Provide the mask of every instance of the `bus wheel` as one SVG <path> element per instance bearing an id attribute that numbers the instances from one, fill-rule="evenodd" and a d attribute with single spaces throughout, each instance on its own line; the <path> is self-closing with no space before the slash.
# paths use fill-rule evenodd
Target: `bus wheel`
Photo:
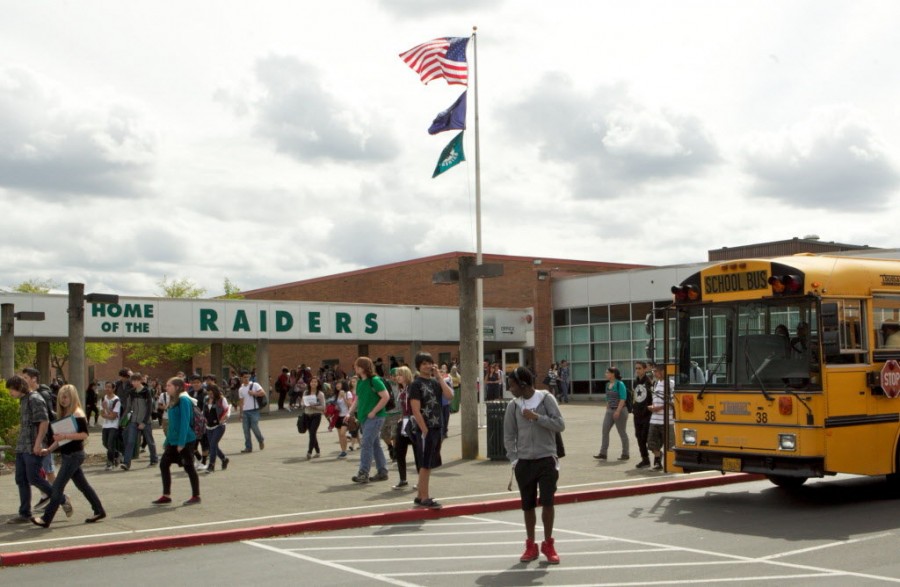
<path id="1" fill-rule="evenodd" d="M 775 485 L 782 488 L 789 489 L 799 488 L 801 486 L 807 481 L 808 477 L 801 477 L 778 475 L 767 475 L 767 479 Z"/>

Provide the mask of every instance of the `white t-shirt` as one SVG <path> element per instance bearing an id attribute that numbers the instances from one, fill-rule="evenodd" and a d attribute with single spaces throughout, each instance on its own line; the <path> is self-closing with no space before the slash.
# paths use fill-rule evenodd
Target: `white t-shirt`
<path id="1" fill-rule="evenodd" d="M 167 421 L 168 417 L 168 393 L 163 391 L 164 392 L 160 392 L 157 398 L 157 409 L 162 411 L 162 419 Z"/>
<path id="2" fill-rule="evenodd" d="M 250 382 L 247 386 L 242 385 L 239 389 L 239 397 L 242 401 L 242 409 L 246 411 L 259 409 L 258 401 L 258 397 L 250 395 L 251 391 L 255 393 L 262 390 L 262 388 L 257 382 Z"/>
<path id="3" fill-rule="evenodd" d="M 661 379 L 656 382 L 654 387 L 652 405 L 655 408 L 662 408 L 664 404 L 664 381 Z M 663 425 L 665 424 L 664 417 L 665 419 L 664 410 L 657 411 L 654 411 L 651 416 L 649 424 Z M 671 425 L 674 421 L 674 412 L 670 402 L 669 411 L 669 422 Z"/>
<path id="4" fill-rule="evenodd" d="M 104 395 L 101 402 L 101 410 L 115 413 L 115 419 L 109 419 L 103 418 L 102 429 L 110 428 L 118 428 L 119 424 L 119 418 L 121 411 L 121 402 L 117 396 L 110 398 Z"/>

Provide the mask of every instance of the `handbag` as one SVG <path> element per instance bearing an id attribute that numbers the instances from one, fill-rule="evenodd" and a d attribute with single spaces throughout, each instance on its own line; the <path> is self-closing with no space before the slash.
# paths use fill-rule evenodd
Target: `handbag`
<path id="1" fill-rule="evenodd" d="M 297 421 L 297 427 L 298 433 L 303 434 L 307 433 L 308 427 L 308 420 L 305 414 L 299 414 Z"/>

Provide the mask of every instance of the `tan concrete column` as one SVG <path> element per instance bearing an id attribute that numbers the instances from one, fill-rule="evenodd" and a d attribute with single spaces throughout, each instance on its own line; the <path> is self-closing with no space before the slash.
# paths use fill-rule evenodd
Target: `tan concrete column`
<path id="1" fill-rule="evenodd" d="M 0 375 L 4 379 L 11 377 L 15 371 L 15 357 L 14 304 L 10 303 L 3 303 L 0 312 Z"/>
<path id="2" fill-rule="evenodd" d="M 268 394 L 270 392 L 269 371 L 269 339 L 261 339 L 257 341 L 256 352 L 256 373 L 257 381 Z M 269 404 L 264 408 L 259 411 L 264 414 L 269 411 L 271 406 L 271 397 Z"/>
<path id="3" fill-rule="evenodd" d="M 45 341 L 41 341 L 36 344 L 36 368 L 40 371 L 43 381 L 49 384 L 50 380 L 55 374 L 51 372 L 50 342 Z"/>
<path id="4" fill-rule="evenodd" d="M 224 345 L 221 343 L 214 343 L 210 345 L 210 373 L 215 376 L 217 381 L 222 377 L 222 372 L 224 364 Z"/>

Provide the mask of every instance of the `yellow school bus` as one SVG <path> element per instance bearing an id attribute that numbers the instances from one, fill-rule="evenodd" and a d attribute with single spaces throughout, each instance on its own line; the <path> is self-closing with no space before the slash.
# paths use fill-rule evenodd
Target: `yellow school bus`
<path id="1" fill-rule="evenodd" d="M 711 265 L 672 288 L 674 302 L 667 312 L 666 357 L 674 366 L 675 443 L 674 465 L 686 471 L 739 471 L 762 474 L 781 487 L 799 486 L 809 478 L 842 473 L 888 476 L 889 482 L 900 483 L 898 460 L 900 436 L 900 282 L 900 261 L 823 255 L 796 255 L 781 258 L 736 260 Z"/>

